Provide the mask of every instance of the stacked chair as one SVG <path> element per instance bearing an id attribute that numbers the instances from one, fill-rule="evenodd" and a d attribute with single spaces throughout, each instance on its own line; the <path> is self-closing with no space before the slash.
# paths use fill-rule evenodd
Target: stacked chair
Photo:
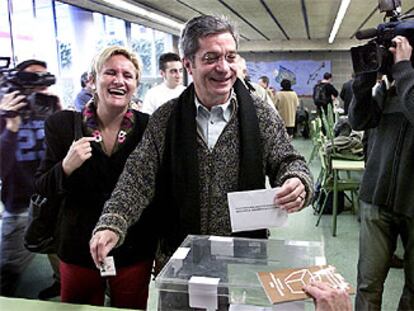
<path id="1" fill-rule="evenodd" d="M 341 137 L 337 138 L 334 137 L 334 115 L 329 105 L 328 112 L 322 115 L 322 119 L 318 118 L 311 122 L 315 122 L 315 132 L 317 129 L 318 124 L 322 124 L 325 130 L 325 134 L 319 131 L 319 137 L 313 137 L 314 147 L 318 152 L 321 164 L 321 170 L 317 181 L 320 185 L 320 190 L 319 195 L 314 201 L 314 208 L 317 203 L 320 207 L 318 213 L 318 218 L 316 224 L 318 226 L 327 204 L 329 194 L 333 192 L 332 225 L 332 235 L 336 237 L 337 229 L 338 201 L 338 191 L 350 192 L 353 211 L 355 212 L 355 207 L 357 204 L 357 194 L 360 184 L 360 178 L 354 178 L 352 172 L 363 171 L 365 166 L 364 162 L 360 155 L 355 155 L 351 153 L 345 153 L 340 149 L 344 147 L 337 143 L 341 141 Z M 314 156 L 312 152 L 309 163 Z M 319 202 L 323 199 L 323 202 Z"/>
<path id="2" fill-rule="evenodd" d="M 309 165 L 318 153 L 320 148 L 322 147 L 322 134 L 321 136 L 322 122 L 320 117 L 316 118 L 310 122 L 310 131 L 311 139 L 313 144 L 313 148 L 310 156 L 308 160 Z"/>

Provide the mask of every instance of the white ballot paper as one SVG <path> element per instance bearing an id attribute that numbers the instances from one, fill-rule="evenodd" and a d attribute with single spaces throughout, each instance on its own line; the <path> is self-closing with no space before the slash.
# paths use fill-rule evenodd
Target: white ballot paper
<path id="1" fill-rule="evenodd" d="M 279 188 L 274 188 L 270 189 L 266 189 L 227 193 L 232 230 L 234 232 L 254 230 L 275 227 L 279 227 L 287 225 L 288 216 L 286 211 L 276 207 L 273 202 L 275 194 L 276 194 Z"/>

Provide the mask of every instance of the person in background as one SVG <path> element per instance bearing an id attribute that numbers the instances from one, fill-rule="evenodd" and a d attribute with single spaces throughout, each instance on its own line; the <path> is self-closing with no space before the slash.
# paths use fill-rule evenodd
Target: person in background
<path id="1" fill-rule="evenodd" d="M 394 58 L 394 63 L 387 76 L 394 81 L 387 87 L 385 83 L 376 89 L 376 94 L 372 95 L 372 89 L 376 82 L 376 72 L 364 72 L 356 75 L 353 85 L 354 99 L 349 107 L 348 116 L 353 129 L 358 130 L 369 130 L 367 161 L 360 189 L 360 231 L 356 305 L 356 310 L 381 310 L 384 284 L 391 265 L 391 259 L 395 251 L 398 237 L 402 239 L 404 250 L 404 272 L 405 282 L 397 310 L 414 310 L 414 204 L 414 194 L 410 186 L 414 177 L 414 168 L 412 159 L 414 144 L 414 92 L 414 70 L 411 62 L 412 48 L 406 37 L 397 36 L 391 40 L 393 44 L 390 50 Z"/>
<path id="2" fill-rule="evenodd" d="M 88 72 L 84 72 L 81 76 L 80 80 L 82 89 L 81 90 L 77 95 L 75 99 L 75 107 L 76 111 L 82 111 L 86 103 L 92 99 L 94 90 L 93 89 L 93 84 L 92 77 Z"/>
<path id="3" fill-rule="evenodd" d="M 269 78 L 266 76 L 261 76 L 258 81 L 258 84 L 263 87 L 263 88 L 267 90 L 269 87 Z"/>
<path id="4" fill-rule="evenodd" d="M 237 57 L 237 76 L 244 84 L 247 89 L 253 94 L 257 96 L 267 103 L 275 110 L 276 110 L 274 103 L 272 99 L 269 95 L 267 91 L 260 85 L 256 83 L 250 81 L 250 78 L 248 74 L 248 71 L 245 59 L 239 55 Z"/>
<path id="5" fill-rule="evenodd" d="M 332 84 L 332 74 L 328 72 L 324 72 L 323 79 L 315 85 L 314 92 L 314 102 L 317 108 L 317 109 L 319 116 L 322 116 L 322 112 L 327 113 L 329 104 L 332 108 L 332 112 L 333 110 L 333 102 L 338 96 L 338 92 L 334 86 Z M 315 90 L 319 85 L 323 87 L 320 90 L 322 95 L 318 98 L 315 98 Z M 320 103 L 319 100 L 323 100 Z"/>
<path id="6" fill-rule="evenodd" d="M 187 22 L 180 39 L 184 67 L 195 81 L 178 97 L 161 106 L 152 116 L 139 148 L 132 153 L 114 191 L 105 206 L 90 243 L 91 254 L 97 267 L 115 246 L 122 245 L 129 226 L 133 225 L 146 210 L 155 210 L 160 215 L 158 228 L 162 230 L 157 259 L 158 267 L 162 267 L 188 234 L 198 234 L 228 236 L 232 235 L 227 197 L 228 192 L 265 188 L 265 174 L 269 176 L 271 186 L 281 188 L 274 198 L 274 205 L 291 213 L 297 212 L 309 203 L 313 192 L 313 181 L 304 158 L 296 152 L 290 143 L 283 122 L 273 108 L 258 97 L 250 94 L 243 83 L 237 78 L 238 64 L 237 59 L 238 35 L 233 25 L 225 18 L 203 15 L 194 18 Z M 253 230 L 234 235 L 256 238 L 268 238 L 268 230 Z"/>
<path id="7" fill-rule="evenodd" d="M 183 85 L 183 66 L 179 55 L 172 53 L 165 53 L 160 55 L 159 62 L 160 73 L 163 79 L 162 83 L 148 90 L 144 98 L 142 112 L 146 113 L 150 115 L 163 104 L 170 100 L 179 96 L 185 88 Z"/>
<path id="8" fill-rule="evenodd" d="M 47 143 L 46 155 L 36 174 L 35 185 L 38 193 L 47 197 L 56 194 L 64 194 L 58 245 L 58 255 L 60 259 L 61 285 L 61 302 L 100 305 L 104 305 L 105 291 L 108 283 L 111 302 L 111 307 L 145 309 L 147 304 L 148 288 L 157 238 L 152 232 L 155 223 L 150 223 L 144 214 L 139 222 L 131 226 L 125 238 L 125 243 L 110 254 L 114 259 L 116 275 L 108 277 L 101 276 L 90 256 L 89 249 L 89 240 L 93 229 L 102 211 L 103 206 L 113 190 L 129 154 L 135 149 L 140 141 L 147 124 L 148 116 L 131 108 L 131 100 L 140 80 L 141 71 L 137 56 L 124 47 L 112 46 L 104 49 L 95 56 L 92 66 L 91 75 L 95 93 L 91 101 L 87 103 L 82 112 L 82 126 L 84 137 L 74 141 L 74 123 L 76 111 L 63 111 L 54 115 L 46 121 L 45 132 Z"/>
<path id="9" fill-rule="evenodd" d="M 2 217 L 2 222 L 0 260 L 0 296 L 16 297 L 16 291 L 19 279 L 34 257 L 33 253 L 29 252 L 24 246 L 24 235 L 28 221 L 28 209 L 30 198 L 34 192 L 33 183 L 36 170 L 45 153 L 44 134 L 44 123 L 47 116 L 34 113 L 35 107 L 29 105 L 28 95 L 23 95 L 18 90 L 3 95 L 0 102 L 0 109 L 1 113 L 0 122 L 1 137 L 0 142 L 0 161 L 1 199 L 5 207 Z M 50 100 L 49 114 L 60 109 L 59 98 L 51 94 L 47 86 L 39 86 L 32 88 L 28 79 L 22 86 L 30 90 L 30 96 L 33 102 L 38 98 L 43 101 Z M 33 80 L 41 79 L 37 74 L 42 75 L 48 73 L 46 62 L 35 59 L 31 59 L 22 62 L 14 68 L 19 73 L 33 74 Z M 60 287 L 57 257 L 51 254 L 49 259 L 54 272 L 55 281 L 52 286 L 39 293 L 39 298 L 44 299 L 58 296 Z"/>
<path id="10" fill-rule="evenodd" d="M 292 90 L 290 80 L 284 78 L 281 82 L 281 91 L 277 92 L 276 97 L 275 106 L 283 120 L 284 120 L 287 131 L 290 137 L 293 137 L 294 133 L 296 117 L 296 112 L 299 105 L 299 99 L 295 91 Z"/>
<path id="11" fill-rule="evenodd" d="M 387 91 L 391 87 L 391 83 L 388 80 L 387 76 L 379 72 L 377 74 L 377 79 L 376 83 L 372 89 L 372 95 L 374 100 L 382 101 L 381 100 L 382 97 L 383 99 Z M 370 133 L 376 130 L 372 129 L 364 129 L 363 134 L 362 140 L 364 155 L 365 164 L 368 158 L 368 154 L 370 153 Z M 391 259 L 390 268 L 403 269 L 404 265 L 404 260 L 395 253 L 394 253 Z"/>
<path id="12" fill-rule="evenodd" d="M 275 94 L 276 93 L 272 91 L 270 87 L 270 81 L 268 77 L 269 76 L 261 76 L 258 81 L 258 85 L 259 85 L 265 89 L 268 95 L 271 99 L 273 103 L 274 105 L 276 100 Z M 274 88 L 273 89 L 274 91 Z"/>
<path id="13" fill-rule="evenodd" d="M 274 98 L 276 97 L 277 91 L 275 87 L 271 86 L 269 86 L 269 91 L 270 91 L 272 95 L 271 97 Z"/>
<path id="14" fill-rule="evenodd" d="M 340 95 L 339 95 L 343 102 L 344 114 L 347 115 L 348 115 L 348 109 L 350 104 L 353 97 L 353 93 L 352 86 L 354 79 L 355 75 L 356 74 L 352 73 L 351 79 L 344 83 L 341 90 Z"/>

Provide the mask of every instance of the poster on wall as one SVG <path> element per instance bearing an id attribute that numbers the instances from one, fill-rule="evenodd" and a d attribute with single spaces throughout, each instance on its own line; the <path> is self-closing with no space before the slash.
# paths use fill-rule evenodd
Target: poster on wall
<path id="1" fill-rule="evenodd" d="M 247 68 L 252 82 L 257 82 L 260 77 L 264 75 L 268 76 L 270 81 L 270 85 L 280 91 L 280 82 L 284 79 L 289 79 L 292 84 L 292 89 L 300 96 L 312 96 L 314 86 L 318 81 L 322 79 L 325 72 L 331 72 L 331 61 L 327 60 L 316 61 L 310 60 L 299 60 L 295 61 L 285 61 L 263 62 L 255 62 L 247 61 Z"/>

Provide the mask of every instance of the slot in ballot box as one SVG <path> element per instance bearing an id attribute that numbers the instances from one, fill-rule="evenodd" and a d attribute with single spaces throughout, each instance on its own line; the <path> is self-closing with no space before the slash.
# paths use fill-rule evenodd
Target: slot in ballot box
<path id="1" fill-rule="evenodd" d="M 315 310 L 312 299 L 272 305 L 268 299 L 257 276 L 257 272 L 268 271 L 290 268 L 299 268 L 327 264 L 324 255 L 323 242 L 307 241 L 253 239 L 226 237 L 189 235 L 183 242 L 158 275 L 155 281 L 155 286 L 159 294 L 158 305 L 159 311 L 209 310 L 251 311 L 286 310 Z"/>

